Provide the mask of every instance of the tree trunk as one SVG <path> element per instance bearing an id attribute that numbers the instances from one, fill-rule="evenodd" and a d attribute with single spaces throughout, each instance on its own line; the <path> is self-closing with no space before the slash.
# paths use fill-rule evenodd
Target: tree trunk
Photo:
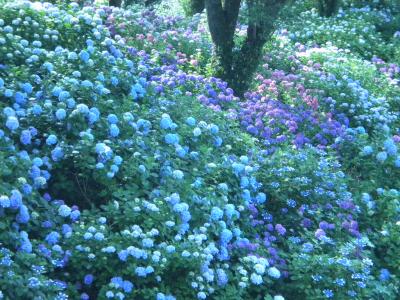
<path id="1" fill-rule="evenodd" d="M 120 7 L 121 7 L 122 1 L 123 0 L 109 0 L 109 6 Z"/>
<path id="2" fill-rule="evenodd" d="M 262 1 L 258 0 L 248 0 L 249 18 L 249 22 L 247 30 L 247 37 L 239 51 L 235 54 L 232 69 L 234 77 L 230 83 L 238 95 L 242 95 L 248 89 L 252 79 L 252 77 L 256 71 L 259 64 L 262 59 L 264 45 L 270 38 L 276 28 L 276 21 L 278 18 L 280 11 L 285 4 L 287 0 L 266 0 Z"/>
<path id="3" fill-rule="evenodd" d="M 247 37 L 240 50 L 235 56 L 234 63 L 232 67 L 232 71 L 233 77 L 229 83 L 238 95 L 243 95 L 248 88 L 250 84 L 253 75 L 257 69 L 258 65 L 262 58 L 263 51 L 263 47 L 267 39 L 264 35 L 264 29 L 258 26 L 253 25 L 249 25 L 247 32 Z"/>
<path id="4" fill-rule="evenodd" d="M 153 5 L 161 1 L 159 0 L 145 0 L 145 6 L 148 7 Z"/>
<path id="5" fill-rule="evenodd" d="M 339 6 L 339 0 L 319 0 L 318 3 L 318 8 L 321 16 L 328 17 L 330 17 L 337 13 Z"/>
<path id="6" fill-rule="evenodd" d="M 215 45 L 216 57 L 216 75 L 229 82 L 232 75 L 233 54 L 234 42 L 234 36 L 241 0 L 235 0 L 225 1 L 224 7 L 221 0 L 206 0 L 205 3 L 207 14 L 208 23 L 212 39 Z"/>
<path id="7" fill-rule="evenodd" d="M 205 0 L 186 0 L 185 5 L 185 12 L 188 16 L 192 16 L 198 13 L 204 12 L 203 11 L 205 7 Z"/>
<path id="8" fill-rule="evenodd" d="M 215 71 L 215 75 L 226 81 L 234 90 L 237 95 L 242 95 L 248 88 L 254 73 L 257 69 L 259 63 L 262 58 L 264 44 L 270 37 L 275 29 L 275 23 L 282 8 L 287 0 L 247 0 L 248 8 L 248 19 L 247 38 L 238 50 L 235 49 L 234 37 L 241 1 L 239 0 L 205 0 L 208 23 L 212 39 L 215 46 L 215 58 L 216 62 Z"/>

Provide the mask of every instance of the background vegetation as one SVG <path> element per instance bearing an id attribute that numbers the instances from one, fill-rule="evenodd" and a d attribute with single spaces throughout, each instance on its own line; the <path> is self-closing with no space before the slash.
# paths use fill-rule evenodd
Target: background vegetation
<path id="1" fill-rule="evenodd" d="M 397 1 L 255 1 L 164 1 L 133 2 L 9 1 L 0 7 L 0 220 L 0 298 L 7 299 L 328 299 L 399 299 L 400 182 L 399 130 L 400 76 L 400 8 Z"/>

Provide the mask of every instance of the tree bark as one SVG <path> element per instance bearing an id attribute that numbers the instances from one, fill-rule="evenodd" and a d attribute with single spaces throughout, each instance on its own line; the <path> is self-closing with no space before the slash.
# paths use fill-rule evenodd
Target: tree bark
<path id="1" fill-rule="evenodd" d="M 212 39 L 215 46 L 215 56 L 216 60 L 215 75 L 226 81 L 234 90 L 237 95 L 242 95 L 247 89 L 262 57 L 264 44 L 271 36 L 275 29 L 275 23 L 282 8 L 287 0 L 247 0 L 248 8 L 248 25 L 246 38 L 241 47 L 237 50 L 235 46 L 234 37 L 241 1 L 239 0 L 205 0 L 208 23 Z"/>
<path id="2" fill-rule="evenodd" d="M 198 13 L 202 13 L 205 8 L 205 0 L 186 0 L 188 1 L 187 8 L 185 11 L 187 15 L 192 16 Z"/>
<path id="3" fill-rule="evenodd" d="M 221 0 L 206 0 L 205 3 L 207 14 L 208 23 L 212 39 L 215 45 L 216 55 L 216 75 L 228 81 L 232 74 L 233 53 L 234 43 L 234 35 L 239 12 L 241 0 L 235 0 L 225 1 L 224 7 Z"/>
<path id="4" fill-rule="evenodd" d="M 249 87 L 253 75 L 257 69 L 259 63 L 262 59 L 264 44 L 270 39 L 276 28 L 276 21 L 282 8 L 285 4 L 287 0 L 248 0 L 249 20 L 246 39 L 235 56 L 232 71 L 234 77 L 231 83 L 232 86 L 238 95 L 242 95 Z"/>
<path id="5" fill-rule="evenodd" d="M 145 0 L 145 5 L 146 7 L 153 6 L 153 5 L 159 3 L 157 2 L 161 2 L 161 0 Z"/>
<path id="6" fill-rule="evenodd" d="M 318 3 L 318 8 L 321 16 L 328 17 L 330 17 L 337 13 L 339 7 L 340 1 L 338 0 L 319 0 Z"/>

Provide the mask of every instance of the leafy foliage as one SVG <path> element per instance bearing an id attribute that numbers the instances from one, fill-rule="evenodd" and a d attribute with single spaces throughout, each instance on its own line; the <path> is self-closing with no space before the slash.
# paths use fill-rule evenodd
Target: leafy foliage
<path id="1" fill-rule="evenodd" d="M 204 14 L 186 18 L 159 5 L 151 9 L 133 5 L 129 10 L 94 6 L 81 7 L 76 3 L 50 4 L 26 1 L 8 4 L 0 8 L 0 121 L 3 125 L 0 134 L 0 298 L 11 299 L 286 299 L 397 299 L 399 292 L 399 179 L 400 161 L 397 147 L 400 140 L 398 110 L 399 96 L 398 35 L 396 27 L 399 19 L 396 2 L 372 4 L 343 1 L 337 16 L 321 17 L 316 13 L 313 1 L 297 1 L 281 11 L 284 16 L 266 45 L 260 48 L 262 63 L 254 77 L 248 73 L 249 90 L 240 100 L 226 82 L 213 76 L 212 38 Z M 247 39 L 248 7 L 244 7 L 232 30 L 239 45 Z"/>

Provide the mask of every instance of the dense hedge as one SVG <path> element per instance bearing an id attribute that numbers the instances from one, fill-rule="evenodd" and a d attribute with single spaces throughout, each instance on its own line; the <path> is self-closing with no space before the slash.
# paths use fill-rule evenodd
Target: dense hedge
<path id="1" fill-rule="evenodd" d="M 0 9 L 0 148 L 0 296 L 6 299 L 252 299 L 396 299 L 399 293 L 398 247 L 400 234 L 398 130 L 399 72 L 395 48 L 399 35 L 395 32 L 390 39 L 376 26 L 397 21 L 394 11 L 377 8 L 343 8 L 336 18 L 320 18 L 303 2 L 288 9 L 288 16 L 299 10 L 309 19 L 306 27 L 297 20 L 286 21 L 266 47 L 265 61 L 244 99 L 238 99 L 226 83 L 210 76 L 211 43 L 202 15 L 188 19 L 160 10 L 149 11 L 143 8 L 124 10 L 93 6 L 81 8 L 76 4 L 53 5 L 36 2 L 11 2 Z M 366 33 L 369 43 L 360 42 Z"/>

